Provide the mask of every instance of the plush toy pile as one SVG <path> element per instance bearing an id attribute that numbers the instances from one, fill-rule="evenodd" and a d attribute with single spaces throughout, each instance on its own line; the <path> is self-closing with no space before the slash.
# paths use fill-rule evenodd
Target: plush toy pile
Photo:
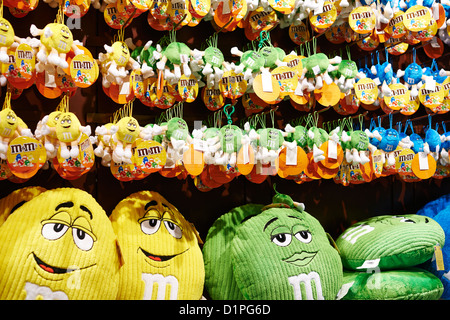
<path id="1" fill-rule="evenodd" d="M 440 298 L 444 290 L 441 280 L 430 272 L 418 266 L 432 259 L 436 251 L 440 251 L 445 242 L 445 234 L 443 229 L 434 219 L 415 214 L 392 216 L 388 215 L 372 217 L 354 224 L 343 232 L 336 240 L 344 268 L 344 279 L 340 299 L 348 300 L 435 300 Z M 436 259 L 430 263 L 434 265 L 443 262 Z"/>

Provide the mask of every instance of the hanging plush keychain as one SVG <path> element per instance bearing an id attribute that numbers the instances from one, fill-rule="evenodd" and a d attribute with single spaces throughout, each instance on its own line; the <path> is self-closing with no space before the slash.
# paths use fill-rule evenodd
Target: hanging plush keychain
<path id="1" fill-rule="evenodd" d="M 339 77 L 336 83 L 339 87 L 340 91 L 345 93 L 352 89 L 356 80 L 356 75 L 357 77 L 358 70 L 357 66 L 355 62 L 351 60 L 350 49 L 347 45 L 346 50 L 348 59 L 340 62 L 338 66 L 337 73 Z"/>
<path id="2" fill-rule="evenodd" d="M 200 51 L 196 49 L 193 50 L 193 54 L 195 59 L 193 61 L 197 61 L 201 60 L 201 73 L 206 77 L 206 86 L 209 88 L 218 88 L 219 81 L 222 79 L 224 71 L 222 69 L 224 61 L 224 56 L 222 52 L 218 47 L 218 33 L 214 33 L 206 42 L 208 46 L 204 51 Z M 201 57 L 201 59 L 196 58 Z"/>
<path id="3" fill-rule="evenodd" d="M 412 50 L 413 62 L 409 64 L 404 70 L 398 69 L 397 72 L 397 78 L 402 78 L 403 76 L 404 83 L 410 90 L 410 94 L 412 98 L 417 97 L 418 95 L 418 90 L 422 85 L 422 81 L 425 80 L 421 66 L 416 63 L 416 50 L 414 47 Z"/>
<path id="4" fill-rule="evenodd" d="M 301 74 L 300 79 L 307 79 L 307 81 L 302 81 L 302 91 L 306 90 L 310 92 L 316 89 L 322 88 L 324 82 L 328 85 L 333 82 L 332 78 L 327 73 L 338 69 L 337 65 L 343 60 L 340 56 L 336 56 L 330 60 L 324 53 L 317 53 L 316 50 L 317 42 L 317 38 L 312 38 L 313 54 L 309 56 L 309 51 L 308 53 L 308 57 L 302 59 L 303 71 L 302 76 Z M 309 50 L 309 46 L 307 46 L 307 52 Z"/>
<path id="5" fill-rule="evenodd" d="M 40 41 L 39 50 L 36 56 L 37 60 L 45 65 L 48 64 L 62 69 L 66 69 L 70 66 L 67 61 L 67 53 L 72 49 L 76 55 L 83 53 L 83 50 L 79 49 L 74 42 L 72 33 L 68 27 L 64 23 L 64 15 L 61 3 L 60 5 L 58 13 L 54 22 L 46 25 L 43 29 L 38 29 L 33 23 L 30 28 L 30 33 L 35 37 L 40 36 Z"/>
<path id="6" fill-rule="evenodd" d="M 0 8 L 0 62 L 4 63 L 8 63 L 9 61 L 8 49 L 12 46 L 21 43 L 23 40 L 15 35 L 14 30 L 10 22 L 3 17 L 3 1 L 1 1 Z"/>
<path id="7" fill-rule="evenodd" d="M 133 104 L 134 99 L 126 104 L 120 109 L 114 113 L 114 120 L 112 125 L 106 125 L 96 128 L 96 132 L 102 136 L 109 135 L 111 136 L 111 141 L 113 149 L 112 156 L 112 160 L 117 163 L 121 163 L 122 162 L 128 164 L 132 163 L 132 144 L 139 138 L 147 140 L 152 138 L 152 133 L 150 127 L 142 128 L 136 119 L 132 116 Z"/>
<path id="8" fill-rule="evenodd" d="M 44 118 L 42 122 L 43 127 L 41 133 L 45 135 L 54 134 L 58 142 L 61 158 L 66 159 L 70 157 L 74 158 L 78 156 L 79 152 L 78 144 L 83 133 L 90 137 L 91 131 L 90 125 L 82 126 L 79 120 L 75 114 L 69 111 L 69 95 L 64 95 L 60 103 L 61 113 L 56 115 L 50 119 L 50 117 Z M 70 146 L 70 149 L 67 147 Z"/>
<path id="9" fill-rule="evenodd" d="M 20 136 L 32 137 L 31 131 L 26 125 L 16 114 L 12 109 L 10 102 L 11 98 L 11 94 L 10 90 L 8 90 L 5 98 L 2 110 L 0 112 L 0 159 L 6 159 L 7 152 L 9 143 L 14 139 Z"/>
<path id="10" fill-rule="evenodd" d="M 104 47 L 106 51 L 106 54 L 100 53 L 98 60 L 100 64 L 102 72 L 102 85 L 107 88 L 113 83 L 120 85 L 124 83 L 129 75 L 128 70 L 138 69 L 140 67 L 139 63 L 132 58 L 127 45 L 124 40 L 124 29 L 120 29 L 115 37 L 111 46 L 105 44 Z"/>
<path id="11" fill-rule="evenodd" d="M 189 65 L 190 59 L 194 55 L 192 50 L 184 43 L 176 41 L 176 26 L 170 31 L 169 38 L 170 42 L 167 46 L 163 48 L 161 59 L 157 61 L 156 66 L 159 72 L 163 71 L 167 64 L 173 66 L 174 83 L 181 79 L 182 74 L 189 78 L 192 72 Z"/>

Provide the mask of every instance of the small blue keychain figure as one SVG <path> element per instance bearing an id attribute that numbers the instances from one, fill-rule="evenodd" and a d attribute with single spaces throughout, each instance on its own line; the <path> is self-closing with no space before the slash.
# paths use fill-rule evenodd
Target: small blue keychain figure
<path id="1" fill-rule="evenodd" d="M 392 125 L 392 120 L 393 116 L 391 112 L 389 115 L 390 127 L 386 129 L 383 135 L 379 145 L 378 148 L 389 154 L 388 155 L 387 161 L 389 166 L 391 166 L 395 164 L 395 158 L 392 152 L 392 151 L 396 150 L 397 147 L 400 141 L 398 131 L 393 128 Z"/>
<path id="2" fill-rule="evenodd" d="M 437 130 L 432 129 L 431 122 L 431 114 L 429 114 L 428 117 L 429 123 L 428 127 L 424 127 L 425 133 L 425 139 L 424 152 L 430 152 L 433 157 L 436 161 L 437 160 L 441 146 L 441 138 Z M 436 129 L 437 129 L 438 124 L 436 124 Z"/>

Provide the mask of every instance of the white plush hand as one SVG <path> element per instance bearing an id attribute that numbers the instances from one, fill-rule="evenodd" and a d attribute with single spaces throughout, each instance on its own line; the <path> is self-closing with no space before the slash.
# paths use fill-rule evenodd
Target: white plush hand
<path id="1" fill-rule="evenodd" d="M 118 130 L 118 126 L 114 125 L 113 124 L 110 128 L 110 130 L 109 130 L 111 135 L 115 134 Z"/>

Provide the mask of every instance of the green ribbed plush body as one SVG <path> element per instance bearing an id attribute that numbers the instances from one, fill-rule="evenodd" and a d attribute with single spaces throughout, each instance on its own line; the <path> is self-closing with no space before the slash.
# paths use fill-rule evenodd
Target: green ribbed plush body
<path id="1" fill-rule="evenodd" d="M 245 299 L 260 300 L 334 300 L 342 284 L 342 264 L 338 252 L 330 243 L 326 233 L 318 220 L 303 210 L 283 208 L 270 208 L 244 222 L 237 231 L 231 246 L 233 270 L 235 279 Z"/>
<path id="2" fill-rule="evenodd" d="M 437 243 L 442 247 L 445 241 L 445 235 L 443 230 L 437 222 L 430 218 L 413 214 L 397 216 L 384 215 L 370 218 L 356 223 L 343 232 L 336 240 L 336 244 L 340 252 L 343 264 L 346 269 L 363 271 L 369 269 L 379 268 L 381 270 L 386 270 L 404 268 L 418 265 L 426 261 L 432 257 L 434 252 L 434 247 Z"/>
<path id="3" fill-rule="evenodd" d="M 237 229 L 245 218 L 255 215 L 260 213 L 264 205 L 256 204 L 246 204 L 235 208 L 218 218 L 213 224 L 209 230 L 202 250 L 205 266 L 205 286 L 211 298 L 215 300 L 243 300 L 244 298 L 237 285 L 234 278 L 231 257 L 231 243 L 235 235 Z"/>
<path id="4" fill-rule="evenodd" d="M 343 290 L 346 294 L 342 298 L 342 300 L 436 300 L 440 298 L 444 289 L 440 279 L 433 275 L 432 273 L 425 270 L 413 267 L 399 270 L 389 270 L 373 273 L 344 271 L 344 281 Z"/>

